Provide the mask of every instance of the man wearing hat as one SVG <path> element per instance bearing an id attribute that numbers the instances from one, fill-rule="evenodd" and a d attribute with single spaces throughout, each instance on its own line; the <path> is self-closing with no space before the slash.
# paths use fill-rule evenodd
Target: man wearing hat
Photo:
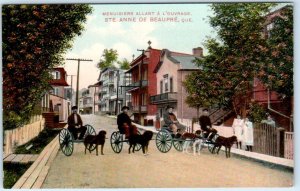
<path id="1" fill-rule="evenodd" d="M 186 128 L 187 127 L 183 125 L 179 123 L 179 122 L 176 117 L 176 116 L 173 112 L 173 107 L 168 105 L 166 109 L 167 112 L 163 115 L 163 118 L 166 126 L 167 126 L 172 130 L 175 135 L 179 129 L 179 133 L 182 134 L 185 132 Z"/>
<path id="2" fill-rule="evenodd" d="M 117 116 L 117 120 L 118 128 L 121 134 L 125 134 L 125 138 L 129 138 L 129 136 L 133 134 L 137 134 L 137 127 L 131 123 L 131 120 L 129 116 L 128 117 L 128 113 L 129 107 L 127 106 L 123 106 L 122 109 L 122 113 L 121 113 Z"/>
<path id="3" fill-rule="evenodd" d="M 210 119 L 209 116 L 208 109 L 204 108 L 203 110 L 203 114 L 204 115 L 200 116 L 199 121 L 201 129 L 205 132 L 204 134 L 205 138 L 208 137 L 209 134 L 211 134 L 208 139 L 209 140 L 211 140 L 215 135 L 216 133 L 217 135 L 217 130 L 213 128 L 212 129 L 212 124 Z"/>
<path id="4" fill-rule="evenodd" d="M 70 109 L 72 109 L 72 113 L 68 118 L 68 130 L 72 133 L 75 140 L 78 138 L 78 133 L 80 133 L 79 139 L 83 139 L 84 136 L 87 129 L 85 126 L 82 126 L 82 120 L 79 114 L 77 114 L 77 106 L 74 106 Z"/>

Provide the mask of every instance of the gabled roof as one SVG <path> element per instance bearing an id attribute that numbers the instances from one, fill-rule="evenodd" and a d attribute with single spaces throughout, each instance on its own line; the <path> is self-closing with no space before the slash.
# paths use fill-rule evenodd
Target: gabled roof
<path id="1" fill-rule="evenodd" d="M 199 58 L 200 57 L 190 56 L 173 56 L 174 59 L 178 61 L 180 65 L 180 69 L 202 69 L 197 66 L 196 65 L 194 62 L 195 58 Z"/>
<path id="2" fill-rule="evenodd" d="M 60 72 L 60 79 L 52 79 L 50 82 L 51 85 L 54 86 L 68 86 L 70 85 L 66 82 L 65 75 L 67 74 L 64 68 L 60 67 L 56 67 L 58 68 L 53 68 L 53 71 L 57 71 Z"/>
<path id="3" fill-rule="evenodd" d="M 193 63 L 193 60 L 195 60 L 195 58 L 202 58 L 200 57 L 195 57 L 194 55 L 182 53 L 174 52 L 172 52 L 167 49 L 163 49 L 161 53 L 160 60 L 158 64 L 156 66 L 154 70 L 154 73 L 157 73 L 162 65 L 163 63 L 163 59 L 165 55 L 169 60 L 175 64 L 180 64 L 180 68 L 181 70 L 188 69 L 188 70 L 193 69 L 201 69 Z"/>

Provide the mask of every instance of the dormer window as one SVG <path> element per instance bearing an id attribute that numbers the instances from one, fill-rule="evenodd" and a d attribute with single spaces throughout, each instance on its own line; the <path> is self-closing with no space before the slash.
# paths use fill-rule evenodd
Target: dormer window
<path id="1" fill-rule="evenodd" d="M 60 79 L 60 72 L 58 71 L 54 71 L 53 73 L 52 71 L 53 79 Z"/>

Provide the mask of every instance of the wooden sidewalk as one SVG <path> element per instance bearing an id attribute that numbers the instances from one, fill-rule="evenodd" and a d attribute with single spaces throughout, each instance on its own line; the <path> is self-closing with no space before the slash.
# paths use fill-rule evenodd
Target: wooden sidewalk
<path id="1" fill-rule="evenodd" d="M 12 188 L 13 189 L 23 188 L 27 189 L 34 188 L 41 188 L 42 185 L 47 175 L 50 168 L 50 166 L 57 154 L 59 146 L 58 135 L 44 148 L 44 149 L 37 158 L 34 162 L 15 184 Z"/>
<path id="2" fill-rule="evenodd" d="M 26 164 L 32 162 L 33 162 L 37 159 L 39 155 L 37 154 L 10 154 L 3 157 L 3 163 L 17 163 Z"/>

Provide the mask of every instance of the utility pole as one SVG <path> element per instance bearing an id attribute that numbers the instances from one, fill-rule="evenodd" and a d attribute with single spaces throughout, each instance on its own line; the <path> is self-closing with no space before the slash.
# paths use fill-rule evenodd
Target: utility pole
<path id="1" fill-rule="evenodd" d="M 76 97 L 75 104 L 78 108 L 79 109 L 78 99 L 79 89 L 79 81 L 80 77 L 79 79 L 80 65 L 80 61 L 90 61 L 90 62 L 94 60 L 88 59 L 72 58 L 68 58 L 65 60 L 73 60 L 78 61 L 77 77 L 77 82 L 76 93 Z"/>

